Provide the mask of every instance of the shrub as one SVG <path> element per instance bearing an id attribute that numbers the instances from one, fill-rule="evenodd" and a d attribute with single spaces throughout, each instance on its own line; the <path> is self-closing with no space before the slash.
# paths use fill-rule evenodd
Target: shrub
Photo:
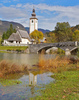
<path id="1" fill-rule="evenodd" d="M 27 70 L 27 66 L 25 65 L 21 65 L 14 63 L 8 62 L 10 61 L 2 60 L 0 63 L 0 77 L 1 77 L 7 74 L 11 74 L 16 73 L 25 72 Z"/>
<path id="2" fill-rule="evenodd" d="M 66 57 L 61 57 L 61 58 L 58 56 L 57 56 L 54 58 L 48 59 L 44 59 L 46 58 L 42 55 L 39 59 L 38 65 L 40 69 L 45 70 L 53 71 L 54 72 L 59 72 L 64 71 L 69 69 L 73 69 L 73 67 L 72 64 L 74 63 L 69 63 L 72 61 L 68 58 Z M 78 69 L 78 64 L 77 62 L 74 66 L 75 66 L 74 69 L 75 67 L 76 69 L 76 65 Z"/>

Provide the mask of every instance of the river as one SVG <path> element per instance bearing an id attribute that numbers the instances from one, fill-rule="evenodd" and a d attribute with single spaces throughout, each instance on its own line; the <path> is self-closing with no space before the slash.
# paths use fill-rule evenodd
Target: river
<path id="1" fill-rule="evenodd" d="M 29 71 L 30 72 L 26 75 L 24 75 L 18 78 L 20 79 L 17 79 L 23 82 L 20 84 L 9 86 L 2 86 L 0 83 L 0 100 L 27 100 L 31 97 L 33 97 L 37 95 L 41 95 L 40 94 L 38 91 L 38 90 L 43 89 L 45 89 L 45 85 L 55 80 L 49 76 L 53 75 L 52 74 L 51 72 L 38 73 L 34 75 L 33 72 Z M 39 59 L 40 55 L 38 54 L 21 54 L 5 53 L 0 53 L 0 61 L 3 60 L 7 60 L 21 64 L 24 64 L 31 65 L 31 66 L 37 63 Z M 47 58 L 53 57 L 50 55 L 43 55 Z"/>

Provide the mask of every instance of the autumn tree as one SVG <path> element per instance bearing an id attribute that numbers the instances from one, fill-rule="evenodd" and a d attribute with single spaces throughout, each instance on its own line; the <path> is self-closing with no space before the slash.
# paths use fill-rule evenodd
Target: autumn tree
<path id="1" fill-rule="evenodd" d="M 35 30 L 30 34 L 30 36 L 32 39 L 36 39 L 34 40 L 39 43 L 41 38 L 42 40 L 43 38 L 43 33 L 41 31 Z"/>
<path id="2" fill-rule="evenodd" d="M 50 32 L 45 35 L 45 36 L 47 40 L 48 43 L 53 43 L 57 42 L 57 39 L 54 32 Z"/>
<path id="3" fill-rule="evenodd" d="M 57 39 L 58 42 L 65 41 L 71 41 L 72 39 L 72 32 L 70 26 L 68 22 L 65 22 L 61 23 L 59 22 L 56 24 L 55 31 Z"/>
<path id="4" fill-rule="evenodd" d="M 75 31 L 74 32 L 72 36 L 73 36 L 73 41 L 79 41 L 79 30 L 77 30 Z"/>

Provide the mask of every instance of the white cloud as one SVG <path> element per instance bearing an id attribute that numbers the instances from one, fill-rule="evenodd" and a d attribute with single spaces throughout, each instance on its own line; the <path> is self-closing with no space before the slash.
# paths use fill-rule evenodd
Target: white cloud
<path id="1" fill-rule="evenodd" d="M 19 17 L 25 17 L 29 16 L 20 9 L 9 7 L 1 7 L 0 10 L 0 16 L 5 19 L 12 19 L 17 17 L 21 18 Z"/>
<path id="2" fill-rule="evenodd" d="M 37 16 L 39 20 L 39 27 L 41 28 L 53 30 L 57 22 L 69 22 L 71 26 L 78 24 L 79 24 L 79 12 L 78 14 L 79 10 L 79 6 L 70 6 L 66 7 L 62 6 L 51 6 L 44 4 L 39 4 L 37 5 L 29 4 L 30 3 L 23 5 L 22 4 L 12 5 L 10 7 L 6 7 L 4 6 L 0 7 L 0 17 L 7 20 L 11 20 L 14 21 L 19 22 L 25 26 L 29 26 L 29 19 L 31 15 L 33 7 L 33 6 L 35 7 Z"/>
<path id="3" fill-rule="evenodd" d="M 71 25 L 72 26 L 78 24 L 79 24 L 79 12 L 78 14 L 79 10 L 79 6 L 70 6 L 66 7 L 62 6 L 51 6 L 44 4 L 37 4 L 39 5 L 34 5 L 38 13 L 41 13 L 41 17 L 42 16 L 43 16 L 43 18 L 39 17 L 39 22 L 40 20 L 39 24 L 39 27 L 47 28 L 48 29 L 52 29 L 50 30 L 54 29 L 55 26 L 57 22 L 67 22 L 68 21 Z M 28 9 L 32 9 L 33 8 L 33 4 L 27 4 L 23 6 L 23 7 L 27 9 L 28 7 Z M 46 13 L 47 13 L 47 16 L 46 15 L 42 15 L 43 14 Z M 48 15 L 50 17 L 47 17 Z"/>
<path id="4" fill-rule="evenodd" d="M 18 7 L 18 8 L 23 6 L 21 5 L 23 4 L 17 4 L 16 7 Z"/>
<path id="5" fill-rule="evenodd" d="M 12 21 L 17 22 L 27 27 L 29 27 L 29 19 L 23 18 L 16 18 Z M 11 21 L 11 20 L 10 19 L 10 21 Z"/>
<path id="6" fill-rule="evenodd" d="M 10 0 L 4 0 L 1 2 L 6 3 L 8 3 L 12 1 Z"/>

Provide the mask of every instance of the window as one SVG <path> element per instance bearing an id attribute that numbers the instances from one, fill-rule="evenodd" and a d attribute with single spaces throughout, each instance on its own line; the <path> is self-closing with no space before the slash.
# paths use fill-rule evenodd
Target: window
<path id="1" fill-rule="evenodd" d="M 33 19 L 32 22 L 33 24 Z"/>

